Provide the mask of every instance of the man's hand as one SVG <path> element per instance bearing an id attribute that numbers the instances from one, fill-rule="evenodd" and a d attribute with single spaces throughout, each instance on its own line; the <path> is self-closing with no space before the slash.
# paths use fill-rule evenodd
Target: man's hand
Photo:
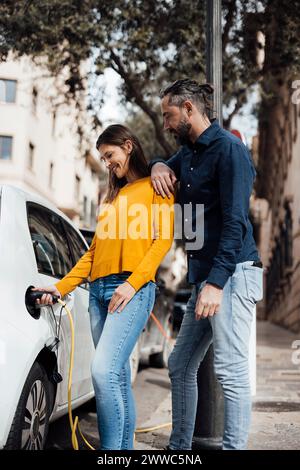
<path id="1" fill-rule="evenodd" d="M 200 320 L 202 318 L 206 318 L 206 317 L 215 315 L 219 310 L 221 303 L 223 290 L 216 286 L 209 284 L 205 284 L 205 285 L 198 295 L 195 311 L 195 316 L 196 320 Z"/>
<path id="2" fill-rule="evenodd" d="M 174 193 L 174 185 L 177 180 L 176 176 L 172 169 L 170 169 L 165 163 L 159 162 L 152 166 L 151 174 L 151 178 L 153 186 L 157 194 L 163 196 L 161 197 L 165 198 L 166 194 L 169 199 L 172 193 Z"/>
<path id="3" fill-rule="evenodd" d="M 121 312 L 134 295 L 135 295 L 136 291 L 128 282 L 124 282 L 124 283 L 117 287 L 115 290 L 108 306 L 108 313 L 113 313 L 117 308 L 117 313 L 121 313 Z"/>

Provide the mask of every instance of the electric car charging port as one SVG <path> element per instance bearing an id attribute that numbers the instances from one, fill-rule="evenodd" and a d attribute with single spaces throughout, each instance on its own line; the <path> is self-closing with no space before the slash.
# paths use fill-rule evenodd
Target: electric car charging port
<path id="1" fill-rule="evenodd" d="M 38 319 L 40 318 L 40 305 L 36 304 L 36 300 L 41 298 L 44 293 L 46 292 L 42 291 L 33 291 L 34 286 L 29 286 L 25 294 L 25 304 L 27 309 L 29 313 L 33 318 Z M 58 297 L 54 295 L 52 295 L 52 296 L 53 303 L 57 303 Z"/>

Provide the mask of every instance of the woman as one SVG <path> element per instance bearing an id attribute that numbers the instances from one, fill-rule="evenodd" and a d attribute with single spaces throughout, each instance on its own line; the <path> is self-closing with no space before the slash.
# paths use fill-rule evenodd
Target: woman
<path id="1" fill-rule="evenodd" d="M 92 366 L 92 378 L 95 391 L 100 439 L 102 450 L 133 449 L 133 442 L 135 426 L 135 406 L 131 386 L 129 357 L 148 319 L 155 301 L 155 273 L 160 263 L 172 245 L 174 216 L 173 211 L 174 197 L 164 199 L 156 194 L 151 184 L 147 163 L 141 146 L 138 140 L 129 129 L 121 125 L 111 125 L 99 137 L 96 146 L 109 171 L 108 193 L 98 219 L 98 223 L 95 235 L 89 249 L 67 275 L 53 286 L 46 288 L 36 288 L 46 291 L 41 300 L 41 304 L 52 304 L 52 295 L 64 296 L 89 277 L 91 282 L 90 287 L 89 307 L 92 335 L 96 350 Z"/>

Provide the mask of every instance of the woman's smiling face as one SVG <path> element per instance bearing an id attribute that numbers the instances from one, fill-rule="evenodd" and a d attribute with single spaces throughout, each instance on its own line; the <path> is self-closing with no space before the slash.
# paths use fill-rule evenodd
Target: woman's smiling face
<path id="1" fill-rule="evenodd" d="M 130 153 L 132 149 L 132 143 L 129 141 L 125 141 L 124 148 L 116 145 L 106 144 L 101 144 L 98 149 L 100 153 L 100 160 L 104 162 L 107 168 L 115 174 L 117 178 L 121 178 L 126 176 L 129 170 L 129 165 Z"/>

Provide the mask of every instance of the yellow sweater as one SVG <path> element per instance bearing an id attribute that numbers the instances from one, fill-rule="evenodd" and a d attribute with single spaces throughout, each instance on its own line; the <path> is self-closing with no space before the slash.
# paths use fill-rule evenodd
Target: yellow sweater
<path id="1" fill-rule="evenodd" d="M 102 205 L 94 238 L 89 249 L 80 259 L 70 272 L 61 280 L 55 284 L 62 296 L 68 294 L 88 278 L 92 281 L 97 278 L 124 271 L 132 272 L 126 280 L 137 290 L 150 280 L 155 281 L 155 274 L 162 260 L 172 245 L 174 229 L 174 196 L 163 198 L 156 194 L 152 186 L 150 177 L 145 177 L 128 184 L 119 191 L 118 195 L 112 203 Z"/>

